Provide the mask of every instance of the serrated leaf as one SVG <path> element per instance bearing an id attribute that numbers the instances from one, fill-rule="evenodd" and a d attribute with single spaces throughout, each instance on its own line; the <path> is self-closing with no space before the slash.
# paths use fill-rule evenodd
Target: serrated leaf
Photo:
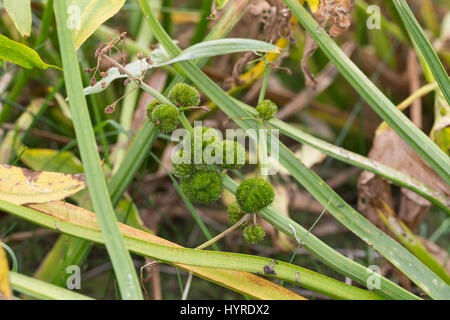
<path id="1" fill-rule="evenodd" d="M 40 171 L 42 172 L 34 172 L 24 168 L 6 165 L 0 165 L 0 199 L 19 205 L 30 203 L 42 203 L 50 201 L 60 200 L 72 195 L 85 188 L 86 184 L 84 175 L 80 174 L 68 174 Z"/>
<path id="2" fill-rule="evenodd" d="M 152 64 L 148 64 L 145 59 L 139 60 L 126 65 L 125 69 L 135 77 L 138 78 L 141 73 L 146 70 L 171 64 L 182 61 L 213 57 L 214 56 L 248 51 L 265 52 L 278 52 L 279 48 L 272 44 L 258 40 L 246 39 L 229 38 L 227 39 L 213 40 L 200 43 L 192 46 L 184 50 L 177 56 L 171 59 L 163 48 L 158 48 L 151 52 Z M 97 93 L 106 89 L 110 84 L 114 80 L 128 77 L 128 75 L 120 73 L 118 69 L 115 67 L 108 70 L 108 75 L 93 86 L 86 87 L 83 92 L 86 95 Z"/>
<path id="3" fill-rule="evenodd" d="M 32 49 L 20 43 L 10 39 L 0 33 L 0 58 L 13 63 L 21 66 L 27 69 L 31 69 L 35 67 L 42 69 L 46 69 L 50 67 L 60 69 L 59 67 L 47 64 L 43 62 L 39 55 Z"/>
<path id="4" fill-rule="evenodd" d="M 114 15 L 121 9 L 125 2 L 125 0 L 70 0 L 68 6 L 69 20 L 68 25 L 74 29 L 74 41 L 77 49 L 94 33 L 97 28 Z"/>
<path id="5" fill-rule="evenodd" d="M 7 12 L 17 29 L 21 35 L 26 37 L 30 36 L 31 29 L 32 23 L 31 0 L 4 0 L 4 6 Z"/>

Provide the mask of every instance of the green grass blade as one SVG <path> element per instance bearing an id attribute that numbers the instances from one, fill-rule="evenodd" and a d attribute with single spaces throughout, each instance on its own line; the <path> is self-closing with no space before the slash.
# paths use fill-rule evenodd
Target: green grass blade
<path id="1" fill-rule="evenodd" d="M 419 129 L 402 113 L 393 104 L 342 51 L 338 46 L 326 32 L 319 28 L 317 23 L 303 6 L 300 5 L 298 1 L 290 0 L 284 0 L 285 4 L 289 7 L 294 15 L 310 34 L 325 54 L 335 65 L 338 70 L 369 105 L 373 108 L 375 112 L 395 130 L 447 183 L 450 183 L 450 158 Z"/>
<path id="2" fill-rule="evenodd" d="M 30 277 L 14 272 L 10 272 L 9 276 L 10 276 L 11 287 L 16 291 L 20 292 L 35 298 L 47 300 L 92 300 L 92 298 L 64 288 Z"/>
<path id="3" fill-rule="evenodd" d="M 267 207 L 260 212 L 264 219 L 294 240 L 303 239 L 303 246 L 321 261 L 333 269 L 342 274 L 349 277 L 365 286 L 368 280 L 373 274 L 373 272 L 360 264 L 342 255 L 334 249 L 330 247 L 297 223 L 288 217 L 278 212 L 272 207 Z M 420 299 L 413 294 L 400 287 L 396 284 L 384 277 L 380 277 L 380 289 L 375 291 L 386 297 L 393 299 Z M 224 177 L 224 185 L 230 192 L 235 193 L 238 184 L 229 177 Z"/>
<path id="4" fill-rule="evenodd" d="M 125 241 L 129 249 L 137 254 L 150 257 L 171 264 L 179 264 L 212 268 L 235 270 L 254 273 L 264 273 L 264 266 L 270 265 L 273 260 L 268 258 L 244 254 L 193 249 L 171 246 L 149 241 L 143 235 L 142 231 L 126 226 L 122 230 Z M 379 294 L 348 285 L 304 268 L 280 261 L 276 261 L 272 264 L 276 273 L 266 275 L 287 281 L 326 295 L 335 299 L 384 299 Z M 0 209 L 45 227 L 94 242 L 104 244 L 105 240 L 94 221 L 90 219 L 87 215 L 72 213 L 69 219 L 63 217 L 63 214 L 50 215 L 27 207 L 19 206 L 0 200 Z"/>
<path id="5" fill-rule="evenodd" d="M 81 156 L 83 162 L 92 203 L 106 240 L 106 247 L 112 263 L 123 299 L 143 299 L 136 273 L 129 254 L 121 237 L 103 173 L 100 163 L 100 158 L 97 151 L 95 138 L 85 98 L 83 94 L 81 76 L 72 33 L 67 26 L 67 0 L 55 1 L 54 7 L 58 25 L 58 36 L 63 64 L 65 81 L 75 129 Z"/>
<path id="6" fill-rule="evenodd" d="M 138 134 L 133 140 L 122 161 L 117 171 L 113 175 L 108 183 L 108 187 L 113 205 L 116 205 L 134 178 L 137 172 L 149 153 L 153 143 L 157 137 L 158 131 L 150 121 L 146 120 Z M 64 245 L 68 240 L 69 251 L 66 259 L 68 264 L 81 265 L 90 251 L 91 247 L 91 243 L 80 239 L 71 237 L 67 240 L 60 237 L 46 257 L 46 259 L 36 274 L 39 278 L 53 282 L 58 284 L 61 278 L 58 272 L 54 272 L 53 266 L 64 250 Z M 230 32 L 232 27 L 240 20 L 248 4 L 240 3 L 232 3 L 224 15 L 217 23 L 208 35 L 205 40 L 212 40 L 220 38 L 224 36 Z M 105 26 L 101 26 L 95 33 L 101 33 L 105 42 L 108 37 L 113 38 L 119 36 Z M 133 53 L 142 52 L 146 52 L 146 50 L 130 39 L 125 39 L 127 49 L 133 48 Z M 178 74 L 171 83 L 173 84 L 181 81 L 184 79 Z M 199 59 L 198 63 L 202 65 L 206 63 L 207 58 Z"/>
<path id="7" fill-rule="evenodd" d="M 429 295 L 437 299 L 450 297 L 446 285 L 432 272 L 408 251 L 372 224 L 349 205 L 311 170 L 303 166 L 301 162 L 280 142 L 280 162 L 300 184 L 304 186 L 332 215 L 369 245 L 373 247 L 404 273 Z M 251 116 L 243 111 L 239 105 L 223 91 L 197 67 L 189 61 L 176 65 L 189 77 L 193 83 L 224 111 L 229 117 L 233 118 L 236 123 L 244 129 L 255 128 L 256 121 L 241 119 Z M 146 18 L 155 35 L 170 55 L 176 56 L 180 50 L 172 41 L 152 14 L 145 0 L 139 0 L 140 4 Z M 294 237 L 292 230 L 288 235 Z M 333 261 L 326 261 L 330 266 Z"/>
<path id="8" fill-rule="evenodd" d="M 108 184 L 108 188 L 111 196 L 111 200 L 114 205 L 118 202 L 129 185 L 134 178 L 137 172 L 148 155 L 153 144 L 158 135 L 158 131 L 154 125 L 150 121 L 146 120 L 143 125 L 138 134 L 134 139 L 123 160 L 116 173 L 111 178 Z"/>
<path id="9" fill-rule="evenodd" d="M 432 189 L 421 182 L 401 172 L 383 164 L 353 152 L 344 149 L 310 135 L 282 121 L 275 119 L 270 122 L 272 127 L 280 130 L 280 132 L 299 142 L 307 144 L 325 153 L 334 158 L 374 173 L 383 177 L 401 186 L 409 189 L 424 197 L 450 215 L 450 199 Z M 240 105 L 250 113 L 256 116 L 255 110 L 240 102 Z"/>
<path id="10" fill-rule="evenodd" d="M 404 24 L 410 35 L 411 40 L 415 43 L 425 59 L 433 75 L 448 103 L 450 104 L 450 80 L 437 54 L 434 50 L 431 44 L 407 3 L 405 0 L 393 0 L 394 4 Z"/>

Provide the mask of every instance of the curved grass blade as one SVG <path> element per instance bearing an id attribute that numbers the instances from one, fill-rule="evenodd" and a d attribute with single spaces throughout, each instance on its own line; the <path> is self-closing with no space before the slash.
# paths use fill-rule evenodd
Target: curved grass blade
<path id="1" fill-rule="evenodd" d="M 151 53 L 152 62 L 150 63 L 143 59 L 130 63 L 125 66 L 126 70 L 135 77 L 139 78 L 140 74 L 145 71 L 150 69 L 164 66 L 178 62 L 183 61 L 199 59 L 239 52 L 253 51 L 258 52 L 278 52 L 279 48 L 272 44 L 261 41 L 249 39 L 240 39 L 231 38 L 227 39 L 223 39 L 206 41 L 192 46 L 180 52 L 181 53 L 172 59 L 163 48 L 154 49 Z M 104 90 L 116 79 L 128 77 L 128 75 L 120 72 L 116 67 L 108 69 L 108 75 L 98 82 L 93 86 L 86 87 L 83 91 L 85 95 L 98 93 Z"/>
<path id="2" fill-rule="evenodd" d="M 402 113 L 393 104 L 361 71 L 342 51 L 328 34 L 321 29 L 305 8 L 299 5 L 298 1 L 290 0 L 283 0 L 298 20 L 310 34 L 329 59 L 346 79 L 383 120 L 387 122 L 435 171 L 448 183 L 450 183 L 450 158 L 419 129 Z"/>
<path id="3" fill-rule="evenodd" d="M 394 4 L 402 20 L 410 35 L 411 40 L 416 44 L 416 46 L 420 51 L 425 59 L 439 86 L 448 103 L 450 104 L 450 80 L 437 54 L 434 50 L 432 46 L 410 8 L 405 0 L 393 0 Z"/>
<path id="4" fill-rule="evenodd" d="M 296 180 L 306 188 L 332 215 L 369 245 L 373 247 L 404 273 L 429 295 L 437 299 L 444 299 L 450 296 L 445 283 L 441 280 L 415 257 L 391 238 L 374 226 L 349 205 L 338 195 L 321 179 L 311 170 L 303 166 L 291 151 L 278 141 L 274 139 L 280 146 L 280 161 Z M 203 92 L 243 129 L 255 128 L 256 121 L 244 119 L 251 116 L 242 110 L 238 104 L 224 92 L 193 63 L 186 61 L 177 65 L 199 89 Z M 173 42 L 150 11 L 147 1 L 141 0 L 139 2 L 146 18 L 156 37 L 171 55 L 176 56 L 180 50 Z M 354 270 L 354 265 L 348 269 L 341 268 L 339 272 L 352 273 L 350 277 L 360 282 L 365 283 L 363 279 L 367 280 L 367 274 L 365 278 L 359 270 Z M 314 253 L 318 255 L 323 248 L 323 244 L 319 244 L 315 249 Z M 296 235 L 290 230 L 282 230 L 292 238 Z M 328 265 L 332 266 L 334 262 L 321 256 Z M 349 262 L 338 256 L 339 260 L 345 265 Z M 396 292 L 400 294 L 405 293 L 397 288 Z M 380 290 L 383 295 L 387 293 Z"/>
<path id="5" fill-rule="evenodd" d="M 291 264 L 262 257 L 233 253 L 183 248 L 166 240 L 123 224 L 118 224 L 129 249 L 138 254 L 151 257 L 158 260 L 173 264 L 213 281 L 222 281 L 229 277 L 234 275 L 233 286 L 245 278 L 235 279 L 239 275 L 228 270 L 235 270 L 264 274 L 290 282 L 337 299 L 383 299 L 379 294 L 351 286 L 309 270 Z M 105 241 L 100 231 L 94 214 L 81 208 L 62 202 L 56 202 L 44 204 L 31 205 L 27 208 L 19 206 L 0 200 L 0 209 L 42 226 L 68 234 L 99 243 L 104 243 Z M 260 291 L 259 295 L 271 298 L 267 293 L 275 294 L 272 299 L 281 298 L 281 296 L 293 298 L 297 295 L 266 280 L 252 276 L 255 288 L 264 288 L 265 293 Z M 272 263 L 275 273 L 268 274 L 264 272 L 264 267 Z"/>

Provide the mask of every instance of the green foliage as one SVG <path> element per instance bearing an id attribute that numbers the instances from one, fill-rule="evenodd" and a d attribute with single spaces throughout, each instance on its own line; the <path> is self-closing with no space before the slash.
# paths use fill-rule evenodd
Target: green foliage
<path id="1" fill-rule="evenodd" d="M 273 187 L 265 180 L 257 177 L 248 179 L 242 183 L 240 185 L 237 189 L 236 194 L 236 198 L 239 205 L 245 213 L 256 213 L 262 209 L 268 206 L 273 202 L 275 195 Z"/>
<path id="2" fill-rule="evenodd" d="M 265 235 L 265 232 L 261 225 L 250 225 L 252 226 L 248 226 L 244 229 L 242 234 L 245 241 L 250 244 L 255 244 L 259 242 L 264 239 Z"/>
<path id="3" fill-rule="evenodd" d="M 197 89 L 185 83 L 178 83 L 171 89 L 168 96 L 172 103 L 179 107 L 197 107 L 200 103 L 200 95 Z"/>
<path id="4" fill-rule="evenodd" d="M 266 121 L 272 120 L 275 116 L 278 110 L 278 108 L 276 104 L 270 100 L 266 99 L 258 103 L 256 107 L 259 117 Z"/>
<path id="5" fill-rule="evenodd" d="M 14 24 L 21 35 L 25 37 L 29 37 L 31 31 L 32 21 L 31 0 L 23 0 L 19 1 L 11 0 L 4 0 L 4 6 Z"/>
<path id="6" fill-rule="evenodd" d="M 31 69 L 35 67 L 42 69 L 53 68 L 60 69 L 58 67 L 44 63 L 38 54 L 32 49 L 20 43 L 10 39 L 0 33 L 0 59 L 2 59 L 19 65 L 27 69 Z"/>
<path id="7" fill-rule="evenodd" d="M 220 174 L 214 171 L 200 171 L 202 172 L 197 172 L 190 177 L 181 180 L 181 187 L 183 192 L 185 193 L 189 200 L 199 202 L 205 203 L 209 203 L 217 201 L 221 196 L 223 188 L 222 182 L 222 178 Z"/>

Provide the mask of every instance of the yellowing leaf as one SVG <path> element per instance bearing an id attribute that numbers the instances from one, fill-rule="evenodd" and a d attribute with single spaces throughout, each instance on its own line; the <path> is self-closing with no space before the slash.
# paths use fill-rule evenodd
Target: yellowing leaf
<path id="1" fill-rule="evenodd" d="M 204 278 L 239 292 L 244 293 L 258 299 L 263 299 L 304 300 L 305 298 L 296 293 L 263 278 L 247 272 L 207 267 L 187 265 L 179 263 L 170 263 L 176 266 Z M 49 203 L 26 205 L 30 208 L 48 215 L 57 220 L 57 225 L 63 228 L 70 225 L 80 226 L 90 230 L 100 231 L 95 213 L 62 201 L 47 202 Z M 133 239 L 145 242 L 167 246 L 180 248 L 180 246 L 167 240 L 118 222 L 119 228 L 126 242 Z"/>
<path id="2" fill-rule="evenodd" d="M 321 1 L 317 0 L 306 0 L 310 8 L 313 13 L 317 11 L 319 6 L 319 2 Z"/>
<path id="3" fill-rule="evenodd" d="M 19 65 L 27 69 L 31 69 L 35 67 L 42 69 L 46 69 L 50 67 L 60 69 L 58 67 L 44 63 L 41 59 L 39 55 L 32 49 L 20 43 L 10 39 L 0 33 L 0 59 L 2 59 Z"/>
<path id="4" fill-rule="evenodd" d="M 30 35 L 32 22 L 31 0 L 4 0 L 4 6 L 8 14 L 21 35 L 27 37 Z"/>
<path id="5" fill-rule="evenodd" d="M 67 174 L 51 172 L 34 172 L 23 168 L 6 165 L 0 165 L 0 199 L 19 205 L 30 203 L 40 203 L 63 199 L 76 193 L 86 187 L 85 176 L 80 174 Z"/>
<path id="6" fill-rule="evenodd" d="M 74 39 L 76 47 L 79 48 L 83 42 L 93 34 L 97 28 L 119 11 L 124 4 L 126 0 L 69 0 L 68 12 L 69 16 L 68 23 L 69 27 L 74 28 Z"/>
<path id="7" fill-rule="evenodd" d="M 12 299 L 12 293 L 9 282 L 9 267 L 6 255 L 4 250 L 2 246 L 0 244 L 0 300 L 5 299 L 9 300 Z"/>

